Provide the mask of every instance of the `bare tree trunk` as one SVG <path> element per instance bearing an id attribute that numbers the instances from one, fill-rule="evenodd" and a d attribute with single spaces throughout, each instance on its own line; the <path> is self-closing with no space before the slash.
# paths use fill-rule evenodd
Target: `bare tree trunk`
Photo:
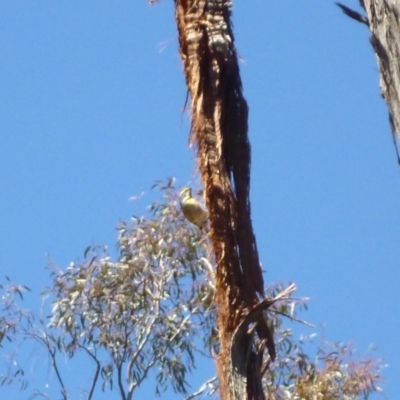
<path id="1" fill-rule="evenodd" d="M 389 117 L 394 139 L 399 163 L 400 163 L 399 151 L 400 135 L 400 2 L 397 0 L 365 0 L 365 8 L 368 14 L 369 26 L 371 33 L 371 43 L 377 56 L 380 69 L 380 83 L 382 94 L 388 104 L 389 110 Z"/>
<path id="2" fill-rule="evenodd" d="M 216 280 L 216 300 L 218 304 L 218 324 L 220 347 L 217 363 L 221 399 L 265 399 L 262 387 L 262 376 L 264 348 L 268 348 L 270 360 L 276 356 L 272 335 L 265 319 L 264 312 L 250 312 L 264 296 L 264 284 L 251 219 L 249 195 L 250 181 L 250 146 L 247 133 L 248 125 L 248 107 L 242 93 L 242 86 L 230 18 L 232 3 L 228 0 L 175 0 L 180 49 L 184 65 L 187 86 L 191 97 L 192 120 L 191 125 L 191 137 L 197 148 L 199 170 L 205 187 L 206 201 L 210 217 L 212 244 L 217 263 Z M 255 325 L 255 330 L 248 329 L 251 324 Z"/>

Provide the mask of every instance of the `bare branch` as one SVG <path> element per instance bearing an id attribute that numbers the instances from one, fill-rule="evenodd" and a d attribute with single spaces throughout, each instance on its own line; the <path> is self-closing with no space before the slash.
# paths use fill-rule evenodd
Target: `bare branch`
<path id="1" fill-rule="evenodd" d="M 51 358 L 51 362 L 59 383 L 61 387 L 61 391 L 63 398 L 63 400 L 68 400 L 68 393 L 65 386 L 59 370 L 56 358 L 57 349 L 54 345 L 53 347 L 49 341 L 47 333 L 42 337 L 35 333 L 27 333 L 33 338 L 39 342 L 41 342 L 46 348 Z"/>
<path id="2" fill-rule="evenodd" d="M 86 347 L 79 344 L 77 345 L 82 349 L 92 358 L 96 365 L 96 368 L 95 375 L 92 382 L 91 388 L 89 393 L 88 400 L 91 400 L 93 396 L 94 392 L 97 382 L 98 378 L 100 373 L 101 365 L 99 361 L 95 355 Z"/>
<path id="3" fill-rule="evenodd" d="M 207 393 L 207 395 L 211 395 L 211 394 L 215 393 L 216 389 L 215 385 L 213 385 L 216 381 L 217 383 L 217 377 L 214 377 L 210 379 L 206 381 L 205 381 L 198 391 L 184 398 L 186 399 L 183 400 L 191 400 L 201 395 L 208 389 L 210 389 L 210 392 Z"/>
<path id="4" fill-rule="evenodd" d="M 121 362 L 117 365 L 117 369 L 118 385 L 119 389 L 123 400 L 125 400 L 127 399 L 123 385 L 122 380 L 122 371 L 123 363 Z"/>
<path id="5" fill-rule="evenodd" d="M 367 17 L 352 9 L 338 2 L 334 3 L 339 7 L 340 7 L 344 14 L 355 20 L 368 26 L 369 28 L 369 21 Z"/>

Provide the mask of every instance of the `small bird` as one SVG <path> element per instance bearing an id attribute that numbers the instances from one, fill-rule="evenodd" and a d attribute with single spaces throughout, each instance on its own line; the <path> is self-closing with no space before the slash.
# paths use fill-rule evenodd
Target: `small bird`
<path id="1" fill-rule="evenodd" d="M 194 198 L 192 194 L 192 188 L 186 187 L 182 189 L 179 196 L 180 198 L 180 203 L 182 211 L 186 219 L 197 226 L 201 229 L 206 228 L 208 219 L 208 214 L 199 201 Z"/>

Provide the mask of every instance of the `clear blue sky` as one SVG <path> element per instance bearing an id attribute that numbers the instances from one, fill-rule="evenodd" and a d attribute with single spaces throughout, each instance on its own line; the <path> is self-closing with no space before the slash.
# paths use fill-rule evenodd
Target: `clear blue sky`
<path id="1" fill-rule="evenodd" d="M 250 137 L 253 151 L 251 196 L 254 223 L 267 283 L 285 280 L 297 282 L 299 296 L 310 296 L 309 311 L 301 316 L 318 326 L 325 324 L 325 335 L 333 341 L 355 341 L 361 355 L 373 344 L 389 366 L 385 371 L 387 397 L 394 400 L 399 391 L 400 359 L 398 286 L 400 279 L 400 175 L 390 133 L 387 108 L 380 95 L 378 70 L 366 27 L 345 17 L 331 0 L 289 1 L 234 1 L 234 26 L 245 92 L 250 108 Z M 78 258 L 88 244 L 103 243 L 115 247 L 117 221 L 145 211 L 127 199 L 149 188 L 154 180 L 175 176 L 181 186 L 195 179 L 193 157 L 188 148 L 188 117 L 182 113 L 186 92 L 178 50 L 172 0 L 164 0 L 159 5 L 149 6 L 145 0 L 125 1 L 2 1 L 0 3 L 0 176 L 2 183 L 0 190 L 0 273 L 34 288 L 32 300 L 49 281 L 45 269 L 47 252 L 60 267 Z M 24 392 L 13 395 L 16 400 L 26 399 Z M 12 390 L 0 388 L 10 398 Z M 358 7 L 354 0 L 347 5 Z"/>

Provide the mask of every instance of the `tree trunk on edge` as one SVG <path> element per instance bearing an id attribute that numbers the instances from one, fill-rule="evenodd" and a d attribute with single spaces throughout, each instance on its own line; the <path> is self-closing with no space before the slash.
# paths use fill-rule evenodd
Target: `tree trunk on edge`
<path id="1" fill-rule="evenodd" d="M 364 4 L 368 15 L 369 27 L 371 34 L 370 41 L 375 51 L 380 69 L 380 83 L 382 94 L 388 105 L 389 111 L 389 118 L 397 153 L 397 157 L 400 164 L 399 150 L 400 138 L 400 2 L 395 0 L 365 0 Z"/>

